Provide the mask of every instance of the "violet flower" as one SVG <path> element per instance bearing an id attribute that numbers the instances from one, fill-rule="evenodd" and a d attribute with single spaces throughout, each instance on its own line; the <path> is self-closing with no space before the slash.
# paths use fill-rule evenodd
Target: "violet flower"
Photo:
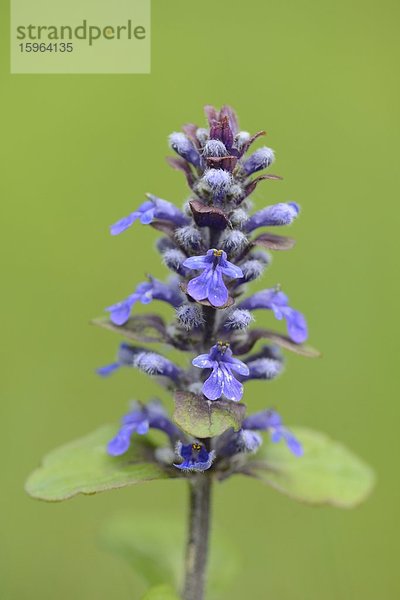
<path id="1" fill-rule="evenodd" d="M 228 399 L 237 402 L 241 400 L 243 393 L 243 385 L 234 377 L 232 370 L 243 376 L 249 375 L 249 370 L 247 365 L 238 359 L 232 357 L 232 352 L 227 343 L 219 342 L 211 348 L 208 354 L 202 354 L 193 359 L 192 364 L 196 367 L 204 369 L 212 369 L 212 372 L 204 383 L 202 389 L 204 395 L 210 400 L 217 400 L 223 395 Z"/>
<path id="2" fill-rule="evenodd" d="M 133 432 L 142 435 L 148 434 L 150 427 L 165 432 L 172 441 L 178 438 L 180 434 L 179 430 L 168 417 L 166 412 L 162 405 L 159 401 L 155 400 L 145 405 L 138 402 L 133 403 L 131 410 L 128 414 L 123 417 L 121 426 L 117 434 L 109 443 L 107 449 L 108 453 L 112 456 L 117 456 L 123 454 L 129 449 Z"/>
<path id="3" fill-rule="evenodd" d="M 254 310 L 261 309 L 269 309 L 273 311 L 275 318 L 279 320 L 284 319 L 286 320 L 289 337 L 296 343 L 303 343 L 308 338 L 308 330 L 306 321 L 303 314 L 289 306 L 289 301 L 287 296 L 283 292 L 276 288 L 271 288 L 256 293 L 243 301 L 239 305 L 240 309 Z"/>
<path id="4" fill-rule="evenodd" d="M 119 326 L 127 322 L 130 316 L 131 310 L 135 303 L 139 301 L 143 304 L 148 304 L 154 299 L 166 302 L 177 308 L 182 302 L 182 295 L 179 290 L 177 283 L 175 281 L 167 284 L 150 277 L 150 281 L 141 283 L 137 287 L 134 293 L 124 300 L 108 307 L 106 309 L 110 314 L 110 320 L 115 324 Z"/>
<path id="5" fill-rule="evenodd" d="M 174 204 L 150 194 L 147 195 L 149 199 L 142 204 L 138 209 L 126 217 L 119 220 L 110 227 L 110 231 L 112 235 L 118 235 L 133 225 L 134 222 L 139 219 L 142 224 L 147 225 L 151 223 L 155 219 L 165 220 L 170 222 L 177 226 L 182 226 L 188 224 L 189 220 Z"/>
<path id="6" fill-rule="evenodd" d="M 174 463 L 175 467 L 183 471 L 203 471 L 208 470 L 211 466 L 215 457 L 215 450 L 208 451 L 204 445 L 196 441 L 190 444 L 183 444 L 179 441 L 176 446 L 176 454 L 182 459 L 182 463 Z"/>
<path id="7" fill-rule="evenodd" d="M 101 367 L 96 370 L 97 374 L 103 377 L 107 377 L 113 373 L 118 369 L 125 366 L 137 368 L 146 374 L 151 375 L 165 377 L 171 379 L 175 384 L 179 381 L 182 374 L 181 369 L 168 359 L 160 354 L 150 351 L 146 348 L 136 347 L 122 342 L 119 347 L 117 361 L 108 365 Z"/>
<path id="8" fill-rule="evenodd" d="M 223 275 L 230 278 L 234 279 L 243 277 L 243 273 L 240 267 L 237 266 L 227 260 L 227 255 L 224 251 L 215 249 L 209 249 L 206 255 L 190 257 L 183 262 L 183 266 L 192 270 L 203 270 L 202 274 L 189 281 L 187 291 L 191 297 L 198 301 L 207 299 L 213 306 L 218 307 L 225 305 L 228 299 L 228 290 L 223 279 Z"/>
<path id="9" fill-rule="evenodd" d="M 297 439 L 290 431 L 290 430 L 283 426 L 280 415 L 275 410 L 265 410 L 249 416 L 243 420 L 242 427 L 245 429 L 251 430 L 268 431 L 270 434 L 272 442 L 277 443 L 283 439 L 292 453 L 296 456 L 303 456 L 303 449 L 301 444 Z"/>

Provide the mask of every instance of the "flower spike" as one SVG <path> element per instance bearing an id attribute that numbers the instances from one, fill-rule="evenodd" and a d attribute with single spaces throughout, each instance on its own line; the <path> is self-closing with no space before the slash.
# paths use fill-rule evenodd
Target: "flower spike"
<path id="1" fill-rule="evenodd" d="M 169 146 L 177 155 L 166 159 L 173 167 L 184 173 L 191 192 L 182 210 L 170 202 L 149 194 L 144 202 L 132 213 L 111 226 L 111 235 L 118 235 L 138 221 L 151 226 L 162 234 L 156 245 L 164 264 L 174 275 L 165 283 L 152 277 L 138 284 L 133 292 L 121 301 L 106 307 L 111 323 L 119 327 L 127 337 L 145 344 L 162 342 L 180 352 L 193 352 L 189 362 L 176 363 L 157 349 L 121 343 L 115 361 L 97 370 L 102 377 L 110 376 L 121 367 L 132 367 L 154 377 L 175 395 L 177 404 L 174 416 L 182 431 L 173 423 L 157 401 L 144 405 L 136 403 L 123 419 L 117 435 L 109 442 L 108 453 L 117 456 L 127 451 L 135 435 L 146 435 L 151 428 L 166 432 L 168 447 L 158 448 L 154 455 L 156 462 L 190 477 L 193 472 L 226 469 L 231 473 L 262 445 L 261 432 L 267 431 L 274 443 L 283 439 L 294 454 L 300 456 L 302 451 L 300 443 L 284 425 L 276 411 L 264 411 L 246 417 L 244 404 L 233 404 L 242 401 L 247 381 L 258 380 L 264 384 L 283 373 L 284 361 L 279 349 L 272 344 L 253 350 L 260 339 L 270 340 L 285 347 L 303 343 L 309 334 L 304 316 L 290 305 L 288 297 L 278 288 L 270 288 L 242 297 L 248 284 L 262 276 L 272 259 L 267 251 L 293 248 L 294 240 L 266 232 L 253 236 L 257 228 L 291 225 L 299 215 L 299 205 L 294 202 L 281 202 L 253 211 L 250 197 L 260 182 L 281 178 L 275 175 L 259 173 L 275 162 L 274 150 L 266 146 L 248 150 L 266 131 L 252 133 L 240 129 L 235 112 L 228 105 L 218 109 L 208 105 L 205 110 L 208 121 L 207 129 L 190 123 L 169 135 Z M 130 318 L 136 303 L 149 304 L 155 299 L 174 307 L 174 322 L 168 324 L 156 314 L 147 318 Z M 285 320 L 290 340 L 284 335 L 252 326 L 254 312 L 260 309 L 271 310 L 277 320 Z M 209 437 L 208 432 L 217 426 L 213 416 L 221 411 L 228 427 L 219 435 Z M 244 362 L 233 355 L 245 355 Z M 184 409 L 186 400 L 188 413 L 185 419 Z M 185 399 L 181 410 L 182 394 Z"/>

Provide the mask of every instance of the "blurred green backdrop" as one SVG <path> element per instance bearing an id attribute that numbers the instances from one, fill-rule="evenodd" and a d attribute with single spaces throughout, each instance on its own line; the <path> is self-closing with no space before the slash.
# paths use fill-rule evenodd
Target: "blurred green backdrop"
<path id="1" fill-rule="evenodd" d="M 165 165 L 166 135 L 190 119 L 202 123 L 202 105 L 230 103 L 238 110 L 243 128 L 254 131 L 265 127 L 278 159 L 274 170 L 286 179 L 261 185 L 254 197 L 259 208 L 270 202 L 297 200 L 303 207 L 302 217 L 290 231 L 299 240 L 294 252 L 278 254 L 263 283 L 281 282 L 296 307 L 308 315 L 312 343 L 324 351 L 323 360 L 315 361 L 288 355 L 286 375 L 271 384 L 251 384 L 246 399 L 252 410 L 275 404 L 288 422 L 310 425 L 344 441 L 376 468 L 379 486 L 365 505 L 352 512 L 299 506 L 255 481 L 237 479 L 219 486 L 215 495 L 215 522 L 241 550 L 243 559 L 229 598 L 300 600 L 394 599 L 399 597 L 398 564 L 398 400 L 396 396 L 398 284 L 393 258 L 397 243 L 399 114 L 398 49 L 399 3 L 394 0 L 336 0 L 282 0 L 278 3 L 211 1 L 194 2 L 152 0 L 152 75 L 9 76 L 8 6 L 1 4 L 1 126 L 2 300 L 1 387 L 2 504 L 0 597 L 5 600 L 138 599 L 145 587 L 124 563 L 100 550 L 95 539 L 101 522 L 118 511 L 152 509 L 160 515 L 185 515 L 186 491 L 180 482 L 155 483 L 55 505 L 41 504 L 24 496 L 23 482 L 45 452 L 106 422 L 117 421 L 132 397 L 147 399 L 158 387 L 139 373 L 124 372 L 107 381 L 96 379 L 94 368 L 111 360 L 119 338 L 87 324 L 110 303 L 125 296 L 148 270 L 159 276 L 164 272 L 152 247 L 156 236 L 151 229 L 138 226 L 118 239 L 109 237 L 108 225 L 134 208 L 147 190 L 180 204 L 188 194 L 182 177 Z"/>

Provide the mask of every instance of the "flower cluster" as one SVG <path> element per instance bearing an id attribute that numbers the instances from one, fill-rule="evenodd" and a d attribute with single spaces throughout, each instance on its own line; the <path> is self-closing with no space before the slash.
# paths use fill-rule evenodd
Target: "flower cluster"
<path id="1" fill-rule="evenodd" d="M 308 335 L 306 321 L 302 313 L 292 307 L 287 296 L 277 284 L 245 297 L 247 284 L 261 277 L 271 261 L 269 251 L 290 249 L 294 240 L 264 229 L 290 225 L 299 216 L 300 206 L 294 201 L 276 203 L 254 212 L 249 198 L 260 182 L 281 179 L 276 175 L 261 172 L 270 167 L 276 158 L 270 147 L 261 147 L 252 152 L 251 147 L 265 132 L 253 134 L 240 130 L 234 111 L 226 105 L 219 111 L 207 105 L 208 128 L 190 124 L 169 136 L 170 147 L 177 155 L 168 159 L 172 167 L 183 172 L 190 189 L 190 194 L 181 211 L 175 204 L 150 194 L 138 208 L 111 226 L 111 234 L 116 236 L 133 226 L 149 225 L 162 234 L 156 246 L 172 275 L 166 283 L 150 277 L 136 286 L 131 294 L 107 308 L 111 325 L 139 343 L 161 341 L 179 350 L 192 353 L 192 358 L 182 367 L 147 346 L 121 344 L 115 362 L 97 370 L 100 375 L 107 376 L 124 366 L 133 367 L 155 378 L 173 392 L 195 394 L 198 402 L 216 407 L 221 403 L 240 403 L 247 381 L 276 378 L 283 370 L 283 360 L 279 346 L 295 350 L 305 342 Z M 201 471 L 224 468 L 236 455 L 257 452 L 262 442 L 261 432 L 268 432 L 273 443 L 284 441 L 295 456 L 302 456 L 302 446 L 283 424 L 277 412 L 266 410 L 244 417 L 237 431 L 229 428 L 214 438 L 197 439 L 188 429 L 183 430 L 169 418 L 160 402 L 153 401 L 147 404 L 135 403 L 122 421 L 120 429 L 108 446 L 109 455 L 116 456 L 128 451 L 134 435 L 146 435 L 151 428 L 164 432 L 171 457 L 169 466 L 184 471 Z M 168 303 L 175 313 L 174 323 L 167 325 L 156 315 L 141 314 L 136 308 L 138 303 L 148 304 L 154 300 Z M 255 310 L 271 311 L 276 320 L 285 320 L 287 333 L 252 327 Z M 271 342 L 252 352 L 260 339 Z M 149 328 L 155 329 L 158 337 L 146 334 Z"/>

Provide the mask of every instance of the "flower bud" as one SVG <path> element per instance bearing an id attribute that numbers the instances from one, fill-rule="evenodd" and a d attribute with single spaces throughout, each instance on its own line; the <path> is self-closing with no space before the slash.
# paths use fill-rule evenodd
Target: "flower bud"
<path id="1" fill-rule="evenodd" d="M 209 138 L 209 133 L 207 129 L 203 128 L 198 128 L 196 131 L 196 138 L 202 147 L 204 146 Z"/>
<path id="2" fill-rule="evenodd" d="M 163 255 L 164 264 L 170 269 L 175 272 L 181 275 L 185 275 L 186 271 L 182 264 L 186 258 L 185 254 L 179 249 L 168 249 Z"/>
<path id="3" fill-rule="evenodd" d="M 254 319 L 252 315 L 248 310 L 244 309 L 235 309 L 228 317 L 224 326 L 227 329 L 240 330 L 244 330 L 248 328 L 250 324 Z"/>
<path id="4" fill-rule="evenodd" d="M 198 304 L 192 303 L 188 304 L 183 304 L 177 308 L 176 313 L 177 319 L 180 324 L 188 331 L 192 330 L 192 329 L 201 327 L 204 323 L 204 320 L 201 308 Z"/>
<path id="5" fill-rule="evenodd" d="M 245 226 L 246 231 L 250 232 L 259 227 L 278 226 L 290 225 L 298 215 L 300 211 L 300 208 L 298 204 L 294 202 L 290 202 L 288 203 L 280 203 L 269 206 L 255 213 L 250 217 Z"/>
<path id="6" fill-rule="evenodd" d="M 221 241 L 222 248 L 230 255 L 237 255 L 247 247 L 249 243 L 246 235 L 239 230 L 228 230 L 223 237 Z"/>
<path id="7" fill-rule="evenodd" d="M 203 151 L 203 157 L 223 157 L 228 155 L 227 149 L 223 143 L 219 140 L 211 139 L 213 140 L 208 140 L 204 146 Z"/>
<path id="8" fill-rule="evenodd" d="M 247 159 L 243 164 L 243 168 L 247 175 L 250 175 L 256 172 L 266 168 L 271 165 L 274 160 L 274 151 L 268 147 L 264 147 L 257 150 L 247 158 Z"/>
<path id="9" fill-rule="evenodd" d="M 236 135 L 234 139 L 234 143 L 233 146 L 240 152 L 246 144 L 250 141 L 251 137 L 250 133 L 246 131 L 241 131 L 236 134 Z"/>
<path id="10" fill-rule="evenodd" d="M 251 259 L 244 261 L 240 266 L 243 272 L 243 282 L 249 282 L 254 280 L 260 277 L 263 273 L 265 266 L 265 264 L 259 260 L 255 259 Z"/>
<path id="11" fill-rule="evenodd" d="M 259 358 L 252 361 L 248 361 L 247 364 L 249 368 L 249 374 L 248 379 L 264 379 L 268 380 L 273 379 L 279 375 L 283 370 L 283 365 L 280 361 L 270 358 Z"/>
<path id="12" fill-rule="evenodd" d="M 190 225 L 180 228 L 175 231 L 175 238 L 180 246 L 184 248 L 188 253 L 201 249 L 203 240 L 202 235 L 198 228 L 192 225 Z"/>
<path id="13" fill-rule="evenodd" d="M 243 208 L 239 208 L 233 211 L 232 211 L 229 218 L 232 226 L 233 227 L 243 228 L 249 218 L 247 213 Z"/>
<path id="14" fill-rule="evenodd" d="M 199 166 L 201 162 L 201 158 L 197 150 L 193 144 L 187 136 L 183 133 L 177 132 L 173 132 L 169 137 L 169 143 L 171 148 L 176 152 L 183 158 L 195 166 Z"/>
<path id="15" fill-rule="evenodd" d="M 156 247 L 160 254 L 164 254 L 167 250 L 176 249 L 176 245 L 170 238 L 166 237 L 161 237 L 163 238 L 159 238 L 156 242 Z"/>
<path id="16" fill-rule="evenodd" d="M 203 179 L 207 186 L 211 191 L 213 195 L 216 200 L 222 200 L 229 190 L 232 182 L 232 177 L 230 173 L 222 169 L 208 169 L 205 173 Z"/>

